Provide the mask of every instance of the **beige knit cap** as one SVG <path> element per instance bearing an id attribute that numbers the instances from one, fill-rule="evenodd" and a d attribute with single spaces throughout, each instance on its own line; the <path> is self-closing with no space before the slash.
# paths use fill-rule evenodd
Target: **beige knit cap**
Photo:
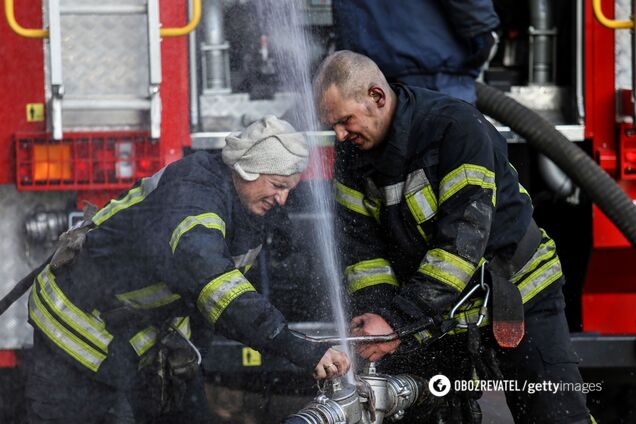
<path id="1" fill-rule="evenodd" d="M 241 132 L 232 133 L 226 137 L 226 145 L 221 152 L 224 163 L 235 170 L 244 180 L 252 181 L 258 178 L 260 174 L 283 175 L 287 176 L 304 171 L 307 166 L 308 158 L 308 149 L 304 135 L 298 132 L 287 122 L 272 115 L 268 115 L 253 123 Z"/>

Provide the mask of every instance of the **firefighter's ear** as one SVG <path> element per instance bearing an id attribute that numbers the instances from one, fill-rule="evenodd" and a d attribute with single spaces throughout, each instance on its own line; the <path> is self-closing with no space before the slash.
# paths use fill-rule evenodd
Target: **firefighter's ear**
<path id="1" fill-rule="evenodd" d="M 373 100 L 377 105 L 380 108 L 384 107 L 386 103 L 386 94 L 384 90 L 380 87 L 376 86 L 372 86 L 368 91 L 369 96 L 372 97 Z"/>

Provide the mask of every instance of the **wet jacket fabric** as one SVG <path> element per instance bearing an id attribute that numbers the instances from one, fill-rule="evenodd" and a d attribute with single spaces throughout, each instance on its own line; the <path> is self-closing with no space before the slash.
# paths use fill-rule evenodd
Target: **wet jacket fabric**
<path id="1" fill-rule="evenodd" d="M 336 28 L 336 48 L 350 50 L 366 55 L 376 62 L 389 81 L 397 81 L 441 91 L 470 102 L 474 102 L 474 80 L 482 63 L 474 63 L 471 59 L 479 47 L 475 42 L 477 36 L 495 29 L 500 24 L 491 0 L 422 0 L 397 2 L 389 0 L 333 0 L 334 23 Z"/>
<path id="2" fill-rule="evenodd" d="M 142 179 L 127 192 L 101 209 L 92 219 L 97 228 L 90 231 L 80 254 L 72 263 L 53 272 L 48 266 L 37 278 L 29 300 L 29 319 L 36 331 L 41 333 L 60 354 L 109 384 L 125 386 L 143 358 L 156 341 L 157 333 L 171 323 L 189 336 L 190 318 L 203 321 L 217 332 L 259 350 L 281 355 L 304 367 L 312 368 L 324 353 L 292 336 L 281 313 L 257 292 L 245 275 L 259 253 L 264 233 L 264 219 L 249 214 L 241 204 L 232 182 L 231 172 L 218 156 L 200 151 L 168 166 L 151 177 Z"/>
<path id="3" fill-rule="evenodd" d="M 426 316 L 439 316 L 447 313 L 462 292 L 476 280 L 482 263 L 497 257 L 505 261 L 512 258 L 532 219 L 533 209 L 529 195 L 519 182 L 516 171 L 508 161 L 506 141 L 488 121 L 471 105 L 429 90 L 394 84 L 393 88 L 397 95 L 397 106 L 388 134 L 383 143 L 371 151 L 363 152 L 350 143 L 339 143 L 337 147 L 335 175 L 338 229 L 341 251 L 344 256 L 346 282 L 357 312 L 375 312 L 383 316 L 395 329 Z M 542 231 L 543 238 L 531 259 L 510 278 L 518 286 L 524 304 L 563 275 L 553 241 Z M 476 322 L 480 301 L 470 302 L 458 319 L 465 322 Z"/>

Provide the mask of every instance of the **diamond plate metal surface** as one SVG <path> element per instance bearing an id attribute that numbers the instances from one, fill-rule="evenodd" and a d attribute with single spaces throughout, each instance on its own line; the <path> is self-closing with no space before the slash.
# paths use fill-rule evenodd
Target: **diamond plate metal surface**
<path id="1" fill-rule="evenodd" d="M 49 256 L 53 246 L 31 246 L 27 245 L 24 233 L 24 220 L 39 207 L 61 210 L 73 204 L 72 194 L 56 192 L 18 192 L 14 185 L 0 185 L 0 209 L 1 213 L 0 226 L 0 288 L 0 298 L 11 290 L 17 282 Z M 27 322 L 26 296 L 23 296 L 0 317 L 0 349 L 18 349 L 32 345 L 32 328 Z"/>
<path id="2" fill-rule="evenodd" d="M 631 31 L 623 29 L 615 31 L 615 85 L 616 89 L 623 88 L 627 88 L 631 89 L 631 80 L 632 76 L 631 61 L 632 54 L 631 43 L 632 38 Z M 615 5 L 615 20 L 629 20 L 631 15 L 631 0 L 616 0 Z"/>
<path id="3" fill-rule="evenodd" d="M 97 98 L 102 99 L 128 98 L 133 99 L 148 98 L 149 78 L 148 34 L 147 14 L 115 15 L 61 14 L 62 62 L 65 99 Z M 136 110 L 109 111 L 65 110 L 63 114 L 63 131 L 74 131 L 90 129 L 104 129 L 109 130 L 147 128 L 148 124 L 147 112 Z M 60 0 L 61 9 L 79 6 L 85 8 L 104 5 L 103 0 Z M 142 6 L 146 4 L 146 0 L 109 0 L 108 5 Z M 46 92 L 50 94 L 50 86 Z"/>

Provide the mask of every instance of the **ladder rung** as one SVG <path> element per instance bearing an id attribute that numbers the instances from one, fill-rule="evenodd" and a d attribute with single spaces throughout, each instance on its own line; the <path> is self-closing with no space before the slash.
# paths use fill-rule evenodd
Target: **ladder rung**
<path id="1" fill-rule="evenodd" d="M 83 110 L 87 109 L 92 110 L 149 110 L 151 103 L 150 99 L 140 98 L 123 98 L 115 99 L 93 98 L 62 98 L 62 110 Z"/>
<path id="2" fill-rule="evenodd" d="M 120 5 L 114 4 L 108 5 L 92 5 L 91 6 L 85 5 L 60 6 L 60 14 L 67 15 L 118 15 L 141 14 L 147 14 L 147 7 L 144 5 Z"/>

